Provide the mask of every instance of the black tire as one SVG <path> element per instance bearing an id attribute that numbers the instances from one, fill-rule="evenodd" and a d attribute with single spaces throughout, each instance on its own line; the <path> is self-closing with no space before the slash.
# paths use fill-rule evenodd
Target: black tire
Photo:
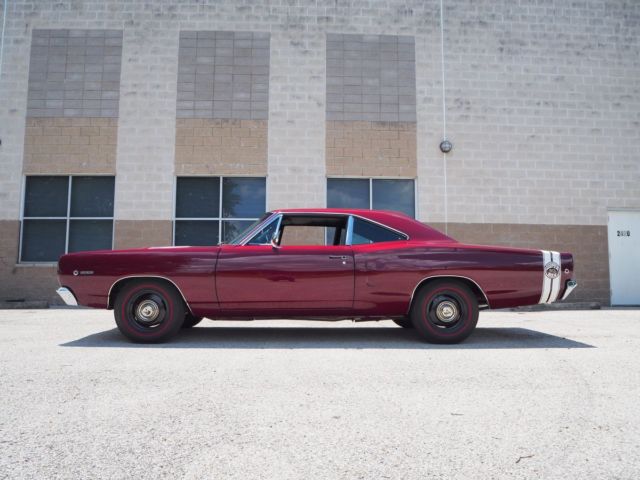
<path id="1" fill-rule="evenodd" d="M 192 328 L 203 320 L 203 317 L 198 317 L 194 316 L 190 313 L 187 312 L 186 314 L 181 328 L 184 329 Z"/>
<path id="2" fill-rule="evenodd" d="M 469 287 L 459 281 L 451 280 L 439 280 L 427 284 L 419 289 L 415 296 L 411 307 L 410 316 L 412 323 L 425 340 L 431 343 L 448 344 L 459 343 L 468 337 L 476 327 L 479 315 L 478 302 L 476 297 Z"/>
<path id="3" fill-rule="evenodd" d="M 405 318 L 397 319 L 393 319 L 393 322 L 397 324 L 399 326 L 406 329 L 413 329 L 415 328 L 410 318 L 408 317 L 403 317 Z"/>
<path id="4" fill-rule="evenodd" d="M 149 280 L 139 280 L 127 284 L 118 293 L 114 303 L 114 317 L 119 330 L 125 336 L 134 342 L 141 343 L 157 343 L 164 342 L 175 336 L 182 326 L 186 315 L 186 308 L 180 295 L 174 287 L 163 282 L 151 279 Z"/>

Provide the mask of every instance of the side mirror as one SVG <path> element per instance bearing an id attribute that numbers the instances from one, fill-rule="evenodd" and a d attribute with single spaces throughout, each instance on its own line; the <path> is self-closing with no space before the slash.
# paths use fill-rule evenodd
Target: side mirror
<path id="1" fill-rule="evenodd" d="M 273 249 L 279 249 L 280 247 L 278 244 L 278 232 L 276 231 L 273 235 L 270 241 L 270 243 Z"/>

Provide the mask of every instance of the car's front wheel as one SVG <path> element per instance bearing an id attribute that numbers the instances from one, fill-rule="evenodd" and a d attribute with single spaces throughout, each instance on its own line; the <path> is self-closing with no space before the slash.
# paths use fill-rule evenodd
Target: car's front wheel
<path id="1" fill-rule="evenodd" d="M 453 280 L 439 280 L 427 284 L 418 290 L 413 301 L 410 313 L 410 317 L 414 326 L 425 339 L 432 343 L 444 343 L 448 344 L 460 342 L 465 339 L 472 333 L 476 326 L 479 314 L 477 298 L 470 288 L 463 283 Z"/>
<path id="2" fill-rule="evenodd" d="M 155 280 L 139 280 L 125 285 L 116 297 L 114 304 L 114 315 L 117 326 L 121 333 L 134 342 L 145 343 L 157 343 L 167 341 L 179 331 L 185 319 L 186 308 L 181 297 L 174 287 Z"/>

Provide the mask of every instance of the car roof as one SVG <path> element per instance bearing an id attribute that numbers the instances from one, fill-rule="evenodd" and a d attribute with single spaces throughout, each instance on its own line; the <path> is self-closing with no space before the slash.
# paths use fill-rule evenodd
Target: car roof
<path id="1" fill-rule="evenodd" d="M 329 214 L 352 215 L 360 217 L 392 228 L 408 235 L 411 240 L 453 241 L 453 239 L 431 227 L 414 219 L 403 213 L 395 211 L 385 210 L 353 209 L 339 208 L 295 208 L 291 209 L 281 209 L 273 210 L 272 213 L 295 214 Z"/>

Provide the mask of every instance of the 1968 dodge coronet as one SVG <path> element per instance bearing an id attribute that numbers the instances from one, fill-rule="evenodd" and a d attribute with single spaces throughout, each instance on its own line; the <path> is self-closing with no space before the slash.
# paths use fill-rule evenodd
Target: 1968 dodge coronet
<path id="1" fill-rule="evenodd" d="M 476 327 L 479 310 L 549 303 L 566 298 L 575 286 L 572 254 L 550 251 L 463 244 L 403 214 L 386 211 L 339 209 L 288 209 L 269 212 L 228 244 L 199 247 L 163 247 L 110 251 L 81 252 L 64 255 L 59 260 L 58 271 L 61 287 L 58 292 L 67 304 L 114 309 L 115 322 L 123 335 L 136 342 L 159 342 L 168 340 L 183 328 L 193 327 L 205 317 L 212 319 L 302 318 L 332 320 L 346 319 L 365 320 L 392 319 L 403 328 L 414 328 L 427 342 L 454 343 L 466 339 Z"/>

